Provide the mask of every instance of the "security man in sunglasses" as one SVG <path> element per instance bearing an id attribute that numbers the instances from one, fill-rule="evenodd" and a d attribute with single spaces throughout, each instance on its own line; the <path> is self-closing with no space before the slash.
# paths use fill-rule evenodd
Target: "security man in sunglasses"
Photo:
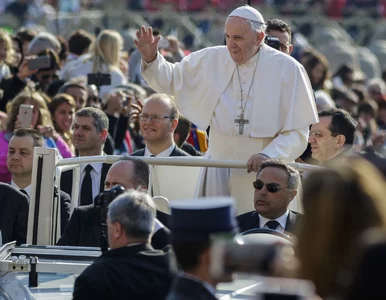
<path id="1" fill-rule="evenodd" d="M 238 216 L 237 218 L 239 225 L 240 233 L 255 228 L 269 228 L 283 233 L 288 232 L 292 233 L 296 223 L 301 215 L 288 209 L 290 203 L 296 195 L 300 179 L 299 171 L 279 160 L 269 159 L 264 162 L 258 172 L 256 179 L 253 183 L 255 189 L 254 198 L 254 204 L 255 210 Z"/>

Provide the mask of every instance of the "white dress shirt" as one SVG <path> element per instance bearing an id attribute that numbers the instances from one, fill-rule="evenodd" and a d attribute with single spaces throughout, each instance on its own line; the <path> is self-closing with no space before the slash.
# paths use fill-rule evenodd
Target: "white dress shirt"
<path id="1" fill-rule="evenodd" d="M 276 231 L 283 233 L 285 232 L 286 225 L 289 214 L 289 210 L 287 209 L 285 213 L 281 216 L 275 219 L 271 220 L 264 217 L 259 214 L 258 213 L 259 219 L 260 228 L 268 228 L 270 227 L 266 226 L 266 223 L 270 221 L 276 221 L 280 224 L 279 225 L 276 229 Z M 263 225 L 264 223 L 264 226 L 261 225 Z"/>
<path id="2" fill-rule="evenodd" d="M 92 183 L 92 199 L 94 199 L 100 192 L 100 185 L 101 177 L 102 163 L 89 163 L 91 164 L 83 163 L 85 164 L 80 164 L 80 175 L 79 192 L 79 196 L 78 201 L 80 201 L 81 189 L 81 188 L 85 174 L 85 167 L 90 164 L 93 168 L 90 172 Z"/>
<path id="3" fill-rule="evenodd" d="M 12 180 L 11 183 L 11 185 L 15 187 L 19 190 L 23 190 L 27 193 L 28 197 L 28 201 L 30 200 L 31 194 L 32 185 L 31 184 L 24 188 L 23 189 L 21 188 Z"/>
<path id="4" fill-rule="evenodd" d="M 146 145 L 144 156 L 151 157 L 149 156 L 153 155 L 157 157 L 170 157 L 171 152 L 172 153 L 176 146 L 174 142 L 173 145 L 168 148 L 165 150 L 156 155 L 152 154 Z"/>

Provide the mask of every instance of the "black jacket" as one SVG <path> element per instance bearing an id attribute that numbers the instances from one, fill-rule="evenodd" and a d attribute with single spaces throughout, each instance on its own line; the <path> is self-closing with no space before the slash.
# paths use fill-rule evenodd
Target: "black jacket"
<path id="1" fill-rule="evenodd" d="M 166 299 L 169 300 L 218 300 L 213 294 L 211 294 L 209 290 L 199 282 L 185 277 L 180 275 L 173 283 L 172 287 Z"/>
<path id="2" fill-rule="evenodd" d="M 16 240 L 18 245 L 26 243 L 26 238 L 28 222 L 28 215 L 29 207 L 28 200 L 27 196 L 22 193 L 16 188 L 8 184 L 0 183 L 0 228 L 2 236 L 2 240 L 3 244 Z"/>
<path id="3" fill-rule="evenodd" d="M 170 157 L 175 156 L 190 156 L 190 155 L 176 146 L 175 147 L 172 152 L 171 151 Z M 145 152 L 145 149 L 141 149 L 132 153 L 131 156 L 144 156 Z"/>
<path id="4" fill-rule="evenodd" d="M 239 231 L 242 232 L 252 229 L 256 228 L 260 228 L 258 213 L 255 211 L 251 211 L 238 216 L 237 215 L 237 219 L 239 227 Z M 298 213 L 290 210 L 289 215 L 286 224 L 285 231 L 288 232 L 293 233 L 294 228 L 299 219 L 301 215 Z"/>
<path id="5" fill-rule="evenodd" d="M 77 278 L 74 285 L 73 299 L 91 299 L 95 300 L 102 299 L 158 300 L 164 300 L 170 288 L 173 277 L 175 276 L 176 270 L 170 267 L 171 257 L 170 253 L 153 249 L 149 244 L 142 244 L 110 250 L 103 254 Z"/>
<path id="6" fill-rule="evenodd" d="M 96 247 L 100 247 L 101 228 L 95 208 L 93 204 L 89 205 L 81 206 L 75 208 L 62 237 L 58 240 L 57 245 L 77 246 Z M 158 230 L 153 236 L 151 242 L 153 247 L 157 249 L 163 249 L 170 243 L 170 231 L 165 227 Z"/>

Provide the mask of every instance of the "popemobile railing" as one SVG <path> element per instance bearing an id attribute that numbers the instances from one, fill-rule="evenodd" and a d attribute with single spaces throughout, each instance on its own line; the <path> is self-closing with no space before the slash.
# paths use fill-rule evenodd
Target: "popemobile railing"
<path id="1" fill-rule="evenodd" d="M 57 153 L 57 149 L 36 147 L 34 153 L 33 165 L 32 188 L 30 202 L 29 216 L 27 236 L 27 244 L 36 245 L 54 245 L 60 236 L 60 207 L 58 199 L 54 201 L 54 196 L 58 194 L 62 172 L 68 170 L 73 170 L 72 201 L 72 209 L 78 205 L 80 170 L 79 164 L 84 163 L 91 163 L 98 162 L 112 164 L 123 156 L 111 155 L 69 158 L 67 159 L 58 159 Z M 149 191 L 153 191 L 153 195 L 159 195 L 164 196 L 170 200 L 176 200 L 191 199 L 194 195 L 195 186 L 200 168 L 190 168 L 193 167 L 207 167 L 224 168 L 247 169 L 247 161 L 236 161 L 214 160 L 192 157 L 186 157 L 182 158 L 174 157 L 167 158 L 149 157 L 138 157 L 147 162 L 151 167 L 149 182 Z M 321 168 L 319 167 L 305 164 L 295 163 L 289 163 L 294 167 L 300 171 L 313 171 Z"/>

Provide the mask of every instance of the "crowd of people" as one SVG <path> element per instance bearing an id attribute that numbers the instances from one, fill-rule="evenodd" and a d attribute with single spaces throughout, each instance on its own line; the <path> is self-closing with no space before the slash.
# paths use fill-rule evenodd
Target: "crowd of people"
<path id="1" fill-rule="evenodd" d="M 258 228 L 281 233 L 294 244 L 296 267 L 289 273 L 280 270 L 283 266 L 275 264 L 268 275 L 284 275 L 312 281 L 320 298 L 357 299 L 358 295 L 379 295 L 382 277 L 373 275 L 383 272 L 386 219 L 385 195 L 386 115 L 386 78 L 356 79 L 352 66 L 344 65 L 331 77 L 327 59 L 315 49 L 302 52 L 299 61 L 290 56 L 293 49 L 291 28 L 279 19 L 265 20 L 257 10 L 249 6 L 240 6 L 231 12 L 226 21 L 224 45 L 191 52 L 175 37 L 162 37 L 159 30 L 143 27 L 136 32 L 135 49 L 124 49 L 123 37 L 115 30 L 103 30 L 96 36 L 83 30 L 72 32 L 68 38 L 22 28 L 13 35 L 0 30 L 0 206 L 0 229 L 2 244 L 15 240 L 19 246 L 26 242 L 34 147 L 56 148 L 59 158 L 83 157 L 119 154 L 123 157 L 113 164 L 87 163 L 80 165 L 79 198 L 74 201 L 77 206 L 72 212 L 73 170 L 63 172 L 53 200 L 60 203 L 61 236 L 57 245 L 101 247 L 103 254 L 75 280 L 74 299 L 121 299 L 215 299 L 216 287 L 220 280 L 210 273 L 212 236 L 217 234 L 231 235 Z M 199 199 L 171 204 L 170 214 L 156 208 L 149 182 L 149 165 L 140 159 L 144 157 L 202 156 L 206 159 L 247 161 L 246 170 L 223 168 L 202 168 L 197 184 L 196 194 Z M 287 163 L 294 161 L 323 167 L 318 171 L 300 173 Z M 101 193 L 107 193 L 112 198 L 106 215 L 101 214 L 96 201 Z M 127 192 L 112 195 L 115 186 L 119 186 Z M 21 114 L 29 106 L 30 114 Z M 368 290 L 369 281 L 374 289 Z M 378 255 L 375 263 L 373 253 Z"/>

